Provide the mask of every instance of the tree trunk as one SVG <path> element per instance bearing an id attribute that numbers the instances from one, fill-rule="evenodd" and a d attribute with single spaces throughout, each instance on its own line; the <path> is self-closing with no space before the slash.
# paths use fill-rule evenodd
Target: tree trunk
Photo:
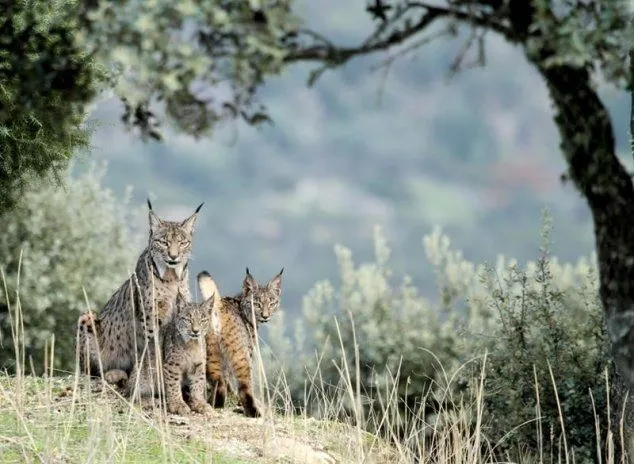
<path id="1" fill-rule="evenodd" d="M 620 369 L 612 361 L 611 370 L 609 395 L 610 393 L 610 429 L 613 435 L 614 451 L 614 463 L 627 463 L 632 462 L 632 456 L 634 456 L 634 432 L 633 428 L 634 420 L 634 402 L 630 394 L 631 394 Z M 622 425 L 624 443 L 621 442 L 621 427 Z M 601 421 L 608 418 L 600 417 Z"/>
<path id="2" fill-rule="evenodd" d="M 555 119 L 560 133 L 562 150 L 569 166 L 569 174 L 576 186 L 586 199 L 591 211 L 594 223 L 600 282 L 600 296 L 604 311 L 607 330 L 612 343 L 612 351 L 615 363 L 611 378 L 612 431 L 619 449 L 619 425 L 627 392 L 634 384 L 634 189 L 631 177 L 617 158 L 612 126 L 608 113 L 591 84 L 591 78 L 586 70 L 564 66 L 546 68 L 537 64 L 538 69 L 546 82 L 555 106 Z M 632 402 L 628 400 L 624 418 L 624 427 L 626 431 L 626 450 L 631 451 L 632 426 L 634 422 Z M 615 462 L 622 462 L 618 452 Z"/>
<path id="3" fill-rule="evenodd" d="M 634 157 L 634 50 L 632 50 L 629 55 L 630 63 L 630 74 L 629 89 L 631 102 L 630 119 L 630 147 L 632 156 Z"/>

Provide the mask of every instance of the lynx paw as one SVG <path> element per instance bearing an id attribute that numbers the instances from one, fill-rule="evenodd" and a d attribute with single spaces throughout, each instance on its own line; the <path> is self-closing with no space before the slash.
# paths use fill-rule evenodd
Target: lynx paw
<path id="1" fill-rule="evenodd" d="M 127 380 L 128 380 L 128 376 L 126 372 L 122 370 L 117 369 L 113 369 L 105 373 L 104 376 L 105 381 L 110 384 L 119 384 Z"/>
<path id="2" fill-rule="evenodd" d="M 187 415 L 190 413 L 190 409 L 187 405 L 186 403 L 182 402 L 180 403 L 172 404 L 168 404 L 167 409 L 169 413 L 177 415 Z"/>
<path id="3" fill-rule="evenodd" d="M 246 417 L 256 418 L 261 417 L 261 413 L 259 408 L 255 402 L 253 401 L 248 401 L 246 405 L 244 404 L 242 405 L 244 413 Z"/>
<path id="4" fill-rule="evenodd" d="M 194 402 L 190 404 L 191 410 L 197 413 L 202 414 L 206 416 L 210 416 L 214 413 L 214 409 L 210 405 L 205 402 L 201 401 L 197 402 Z"/>

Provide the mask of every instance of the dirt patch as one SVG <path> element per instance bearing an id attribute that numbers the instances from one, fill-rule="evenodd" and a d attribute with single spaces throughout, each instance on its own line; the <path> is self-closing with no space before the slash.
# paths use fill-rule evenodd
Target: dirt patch
<path id="1" fill-rule="evenodd" d="M 143 412 L 150 421 L 165 421 L 169 424 L 171 431 L 177 438 L 187 440 L 196 438 L 209 444 L 209 448 L 251 462 L 260 463 L 332 464 L 346 462 L 334 453 L 325 450 L 322 434 L 316 433 L 314 425 L 319 422 L 309 418 L 303 426 L 300 419 L 295 420 L 275 415 L 265 409 L 264 418 L 247 418 L 239 407 L 231 406 L 215 410 L 210 417 L 194 413 L 186 416 L 173 415 L 162 410 L 157 399 L 143 399 L 135 408 Z M 129 410 L 131 404 L 122 398 L 118 390 L 93 379 L 90 383 L 90 396 L 99 396 L 112 404 L 118 404 L 118 412 L 122 414 Z M 69 386 L 61 397 L 72 394 Z M 88 393 L 84 383 L 84 396 Z"/>

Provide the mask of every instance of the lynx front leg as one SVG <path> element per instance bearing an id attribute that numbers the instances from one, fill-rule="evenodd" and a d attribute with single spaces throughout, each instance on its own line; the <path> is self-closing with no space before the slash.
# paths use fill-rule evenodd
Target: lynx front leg
<path id="1" fill-rule="evenodd" d="M 124 389 L 124 395 L 134 400 L 133 396 L 137 398 L 155 396 L 160 394 L 157 366 L 155 365 L 156 359 L 152 352 L 154 350 L 149 350 L 140 355 L 134 364 Z"/>
<path id="2" fill-rule="evenodd" d="M 182 372 L 173 366 L 168 365 L 164 365 L 164 379 L 166 399 L 167 409 L 169 413 L 180 415 L 186 415 L 190 412 L 190 408 L 183 399 L 182 390 Z"/>
<path id="3" fill-rule="evenodd" d="M 205 396 L 206 385 L 205 364 L 203 363 L 195 365 L 191 372 L 189 380 L 190 386 L 190 390 L 189 405 L 192 411 L 202 414 L 210 414 L 214 411 L 209 404 L 207 404 Z"/>

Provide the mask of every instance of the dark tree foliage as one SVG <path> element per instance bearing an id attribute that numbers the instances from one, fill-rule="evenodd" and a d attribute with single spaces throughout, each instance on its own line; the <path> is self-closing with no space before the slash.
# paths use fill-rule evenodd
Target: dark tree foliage
<path id="1" fill-rule="evenodd" d="M 48 2 L 26 1 L 0 3 L 0 212 L 11 209 L 27 183 L 60 174 L 77 150 L 89 147 L 90 133 L 84 125 L 87 106 L 95 97 L 99 88 L 113 88 L 124 104 L 123 120 L 128 126 L 137 128 L 143 137 L 161 139 L 160 124 L 166 118 L 182 132 L 196 136 L 208 133 L 220 122 L 239 118 L 254 126 L 270 120 L 254 93 L 267 76 L 280 72 L 284 65 L 284 37 L 297 26 L 290 9 L 290 0 L 278 0 L 266 3 L 266 9 L 248 0 L 232 0 L 213 2 L 195 0 L 169 1 L 52 0 Z"/>
<path id="2" fill-rule="evenodd" d="M 0 213 L 13 207 L 27 183 L 62 173 L 72 155 L 79 149 L 89 146 L 89 132 L 83 125 L 86 106 L 96 95 L 96 86 L 101 75 L 77 42 L 76 35 L 77 23 L 73 15 L 74 1 L 17 1 L 1 3 L 0 12 Z"/>

